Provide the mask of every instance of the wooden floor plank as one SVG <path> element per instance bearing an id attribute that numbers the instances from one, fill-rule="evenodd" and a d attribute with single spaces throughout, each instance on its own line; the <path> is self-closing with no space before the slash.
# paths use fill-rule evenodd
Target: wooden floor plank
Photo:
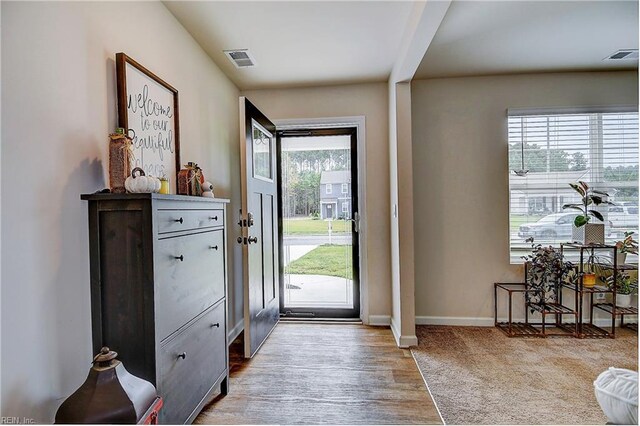
<path id="1" fill-rule="evenodd" d="M 398 348 L 389 329 L 350 324 L 338 324 L 280 323 L 254 358 L 250 360 L 243 359 L 241 342 L 234 343 L 230 350 L 230 365 L 231 371 L 230 394 L 213 400 L 196 419 L 196 424 L 441 424 L 441 419 L 409 351 Z"/>

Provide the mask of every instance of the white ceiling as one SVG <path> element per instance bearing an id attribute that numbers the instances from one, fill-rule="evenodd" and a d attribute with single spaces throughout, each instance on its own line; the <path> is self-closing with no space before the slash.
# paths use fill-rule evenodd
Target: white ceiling
<path id="1" fill-rule="evenodd" d="M 361 82 L 387 81 L 398 52 L 406 24 L 413 6 L 411 1 L 364 1 L 229 2 L 164 1 L 166 6 L 234 83 L 241 89 L 337 84 Z M 256 63 L 256 67 L 237 69 L 224 54 L 223 50 L 248 48 Z"/>
<path id="2" fill-rule="evenodd" d="M 463 1 L 453 1 L 414 77 L 420 78 L 536 72 L 636 69 L 638 61 L 605 62 L 601 60 L 619 49 L 638 48 L 638 1 Z"/>

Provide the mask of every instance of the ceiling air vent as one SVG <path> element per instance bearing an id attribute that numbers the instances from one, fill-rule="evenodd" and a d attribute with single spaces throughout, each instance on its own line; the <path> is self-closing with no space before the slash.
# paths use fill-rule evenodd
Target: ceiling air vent
<path id="1" fill-rule="evenodd" d="M 639 56 L 638 49 L 621 49 L 609 56 L 604 59 L 606 61 L 632 60 L 638 60 Z"/>
<path id="2" fill-rule="evenodd" d="M 248 52 L 248 49 L 238 49 L 236 50 L 224 50 L 225 54 L 237 68 L 242 68 L 255 66 L 255 62 Z"/>

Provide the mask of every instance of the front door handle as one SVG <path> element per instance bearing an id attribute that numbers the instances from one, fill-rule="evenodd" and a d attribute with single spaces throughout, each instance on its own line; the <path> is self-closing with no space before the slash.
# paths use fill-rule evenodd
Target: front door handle
<path id="1" fill-rule="evenodd" d="M 359 229 L 360 223 L 360 216 L 358 212 L 355 212 L 354 214 L 354 218 L 349 220 L 354 223 L 354 232 L 358 233 L 361 230 Z"/>
<path id="2" fill-rule="evenodd" d="M 237 243 L 240 244 L 246 244 L 244 245 L 250 244 L 254 244 L 258 242 L 258 238 L 254 236 L 255 237 L 248 237 L 250 238 L 242 237 L 237 237 Z"/>

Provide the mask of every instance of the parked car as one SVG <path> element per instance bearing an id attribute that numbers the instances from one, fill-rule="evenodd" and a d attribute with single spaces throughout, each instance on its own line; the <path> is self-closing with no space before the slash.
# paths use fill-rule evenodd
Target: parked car
<path id="1" fill-rule="evenodd" d="M 609 206 L 607 218 L 613 228 L 638 229 L 638 206 L 636 205 L 626 203 L 622 205 L 615 205 Z"/>
<path id="2" fill-rule="evenodd" d="M 562 213 L 555 213 L 546 216 L 533 223 L 527 223 L 520 225 L 518 235 L 524 239 L 531 237 L 539 239 L 543 239 L 570 238 L 572 234 L 572 225 L 576 216 L 580 213 L 574 212 L 566 212 Z"/>

